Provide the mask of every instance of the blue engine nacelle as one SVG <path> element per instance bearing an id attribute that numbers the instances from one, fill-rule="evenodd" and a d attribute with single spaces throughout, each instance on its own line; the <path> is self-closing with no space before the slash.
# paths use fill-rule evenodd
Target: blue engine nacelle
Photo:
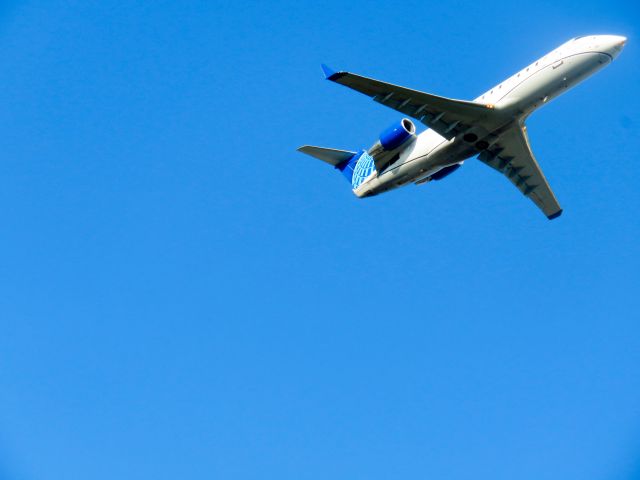
<path id="1" fill-rule="evenodd" d="M 439 180 L 441 180 L 451 174 L 459 168 L 461 167 L 462 163 L 458 163 L 458 164 L 451 165 L 443 168 L 437 172 L 432 175 L 431 175 L 430 179 L 438 181 Z"/>
<path id="2" fill-rule="evenodd" d="M 396 149 L 402 145 L 415 135 L 416 128 L 413 122 L 406 117 L 399 122 L 392 125 L 380 134 L 379 140 L 384 150 L 388 151 Z"/>

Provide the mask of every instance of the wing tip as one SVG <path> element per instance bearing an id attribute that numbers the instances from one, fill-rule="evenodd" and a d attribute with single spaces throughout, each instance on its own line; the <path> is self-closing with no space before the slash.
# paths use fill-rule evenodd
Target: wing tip
<path id="1" fill-rule="evenodd" d="M 330 68 L 330 67 L 323 63 L 321 66 L 325 79 L 333 81 L 344 75 L 345 72 L 337 72 Z"/>
<path id="2" fill-rule="evenodd" d="M 548 219 L 551 220 L 555 219 L 559 217 L 560 217 L 563 212 L 563 211 L 561 208 L 560 210 L 553 214 L 547 216 Z"/>
<path id="3" fill-rule="evenodd" d="M 336 72 L 327 65 L 323 63 L 322 62 L 321 66 L 323 73 L 326 79 L 328 79 L 336 73 Z"/>

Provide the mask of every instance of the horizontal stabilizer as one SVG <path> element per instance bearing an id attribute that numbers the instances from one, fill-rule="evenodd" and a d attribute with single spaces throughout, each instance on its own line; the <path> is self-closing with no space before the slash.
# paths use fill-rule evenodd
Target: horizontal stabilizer
<path id="1" fill-rule="evenodd" d="M 305 145 L 298 148 L 299 151 L 330 164 L 336 166 L 346 161 L 356 155 L 356 152 L 336 149 Z"/>

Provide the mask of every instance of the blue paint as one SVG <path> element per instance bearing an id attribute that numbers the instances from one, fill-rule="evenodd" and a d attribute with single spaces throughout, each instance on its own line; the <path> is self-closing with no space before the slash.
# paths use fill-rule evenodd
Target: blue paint
<path id="1" fill-rule="evenodd" d="M 351 184 L 354 190 L 361 185 L 363 181 L 375 171 L 375 163 L 373 157 L 368 154 L 365 150 L 361 150 L 358 153 L 347 160 L 336 166 L 343 174 Z"/>
<path id="2" fill-rule="evenodd" d="M 335 168 L 341 171 L 346 178 L 350 183 L 352 182 L 353 174 L 356 164 L 361 153 L 359 153 L 340 163 Z"/>
<path id="3" fill-rule="evenodd" d="M 445 167 L 437 172 L 431 176 L 431 179 L 436 181 L 441 180 L 451 174 L 455 171 L 461 167 L 461 164 L 456 164 L 449 166 Z"/>
<path id="4" fill-rule="evenodd" d="M 321 64 L 321 67 L 325 76 L 326 79 L 330 79 L 336 72 L 329 67 L 325 64 Z"/>
<path id="5" fill-rule="evenodd" d="M 395 123 L 390 126 L 381 133 L 379 138 L 380 142 L 385 150 L 392 150 L 399 147 L 404 143 L 412 136 L 402 125 L 403 121 L 402 120 Z"/>
<path id="6" fill-rule="evenodd" d="M 360 186 L 364 180 L 372 174 L 375 170 L 375 163 L 373 157 L 366 152 L 362 151 L 360 156 L 357 161 L 355 166 L 352 178 L 352 187 L 354 190 Z"/>

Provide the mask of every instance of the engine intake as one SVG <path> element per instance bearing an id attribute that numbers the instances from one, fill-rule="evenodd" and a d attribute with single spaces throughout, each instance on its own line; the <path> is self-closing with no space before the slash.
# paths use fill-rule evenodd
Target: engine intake
<path id="1" fill-rule="evenodd" d="M 399 122 L 393 124 L 382 132 L 380 135 L 379 140 L 384 150 L 389 151 L 394 150 L 402 145 L 415 135 L 416 128 L 413 122 L 409 118 L 404 118 Z"/>

